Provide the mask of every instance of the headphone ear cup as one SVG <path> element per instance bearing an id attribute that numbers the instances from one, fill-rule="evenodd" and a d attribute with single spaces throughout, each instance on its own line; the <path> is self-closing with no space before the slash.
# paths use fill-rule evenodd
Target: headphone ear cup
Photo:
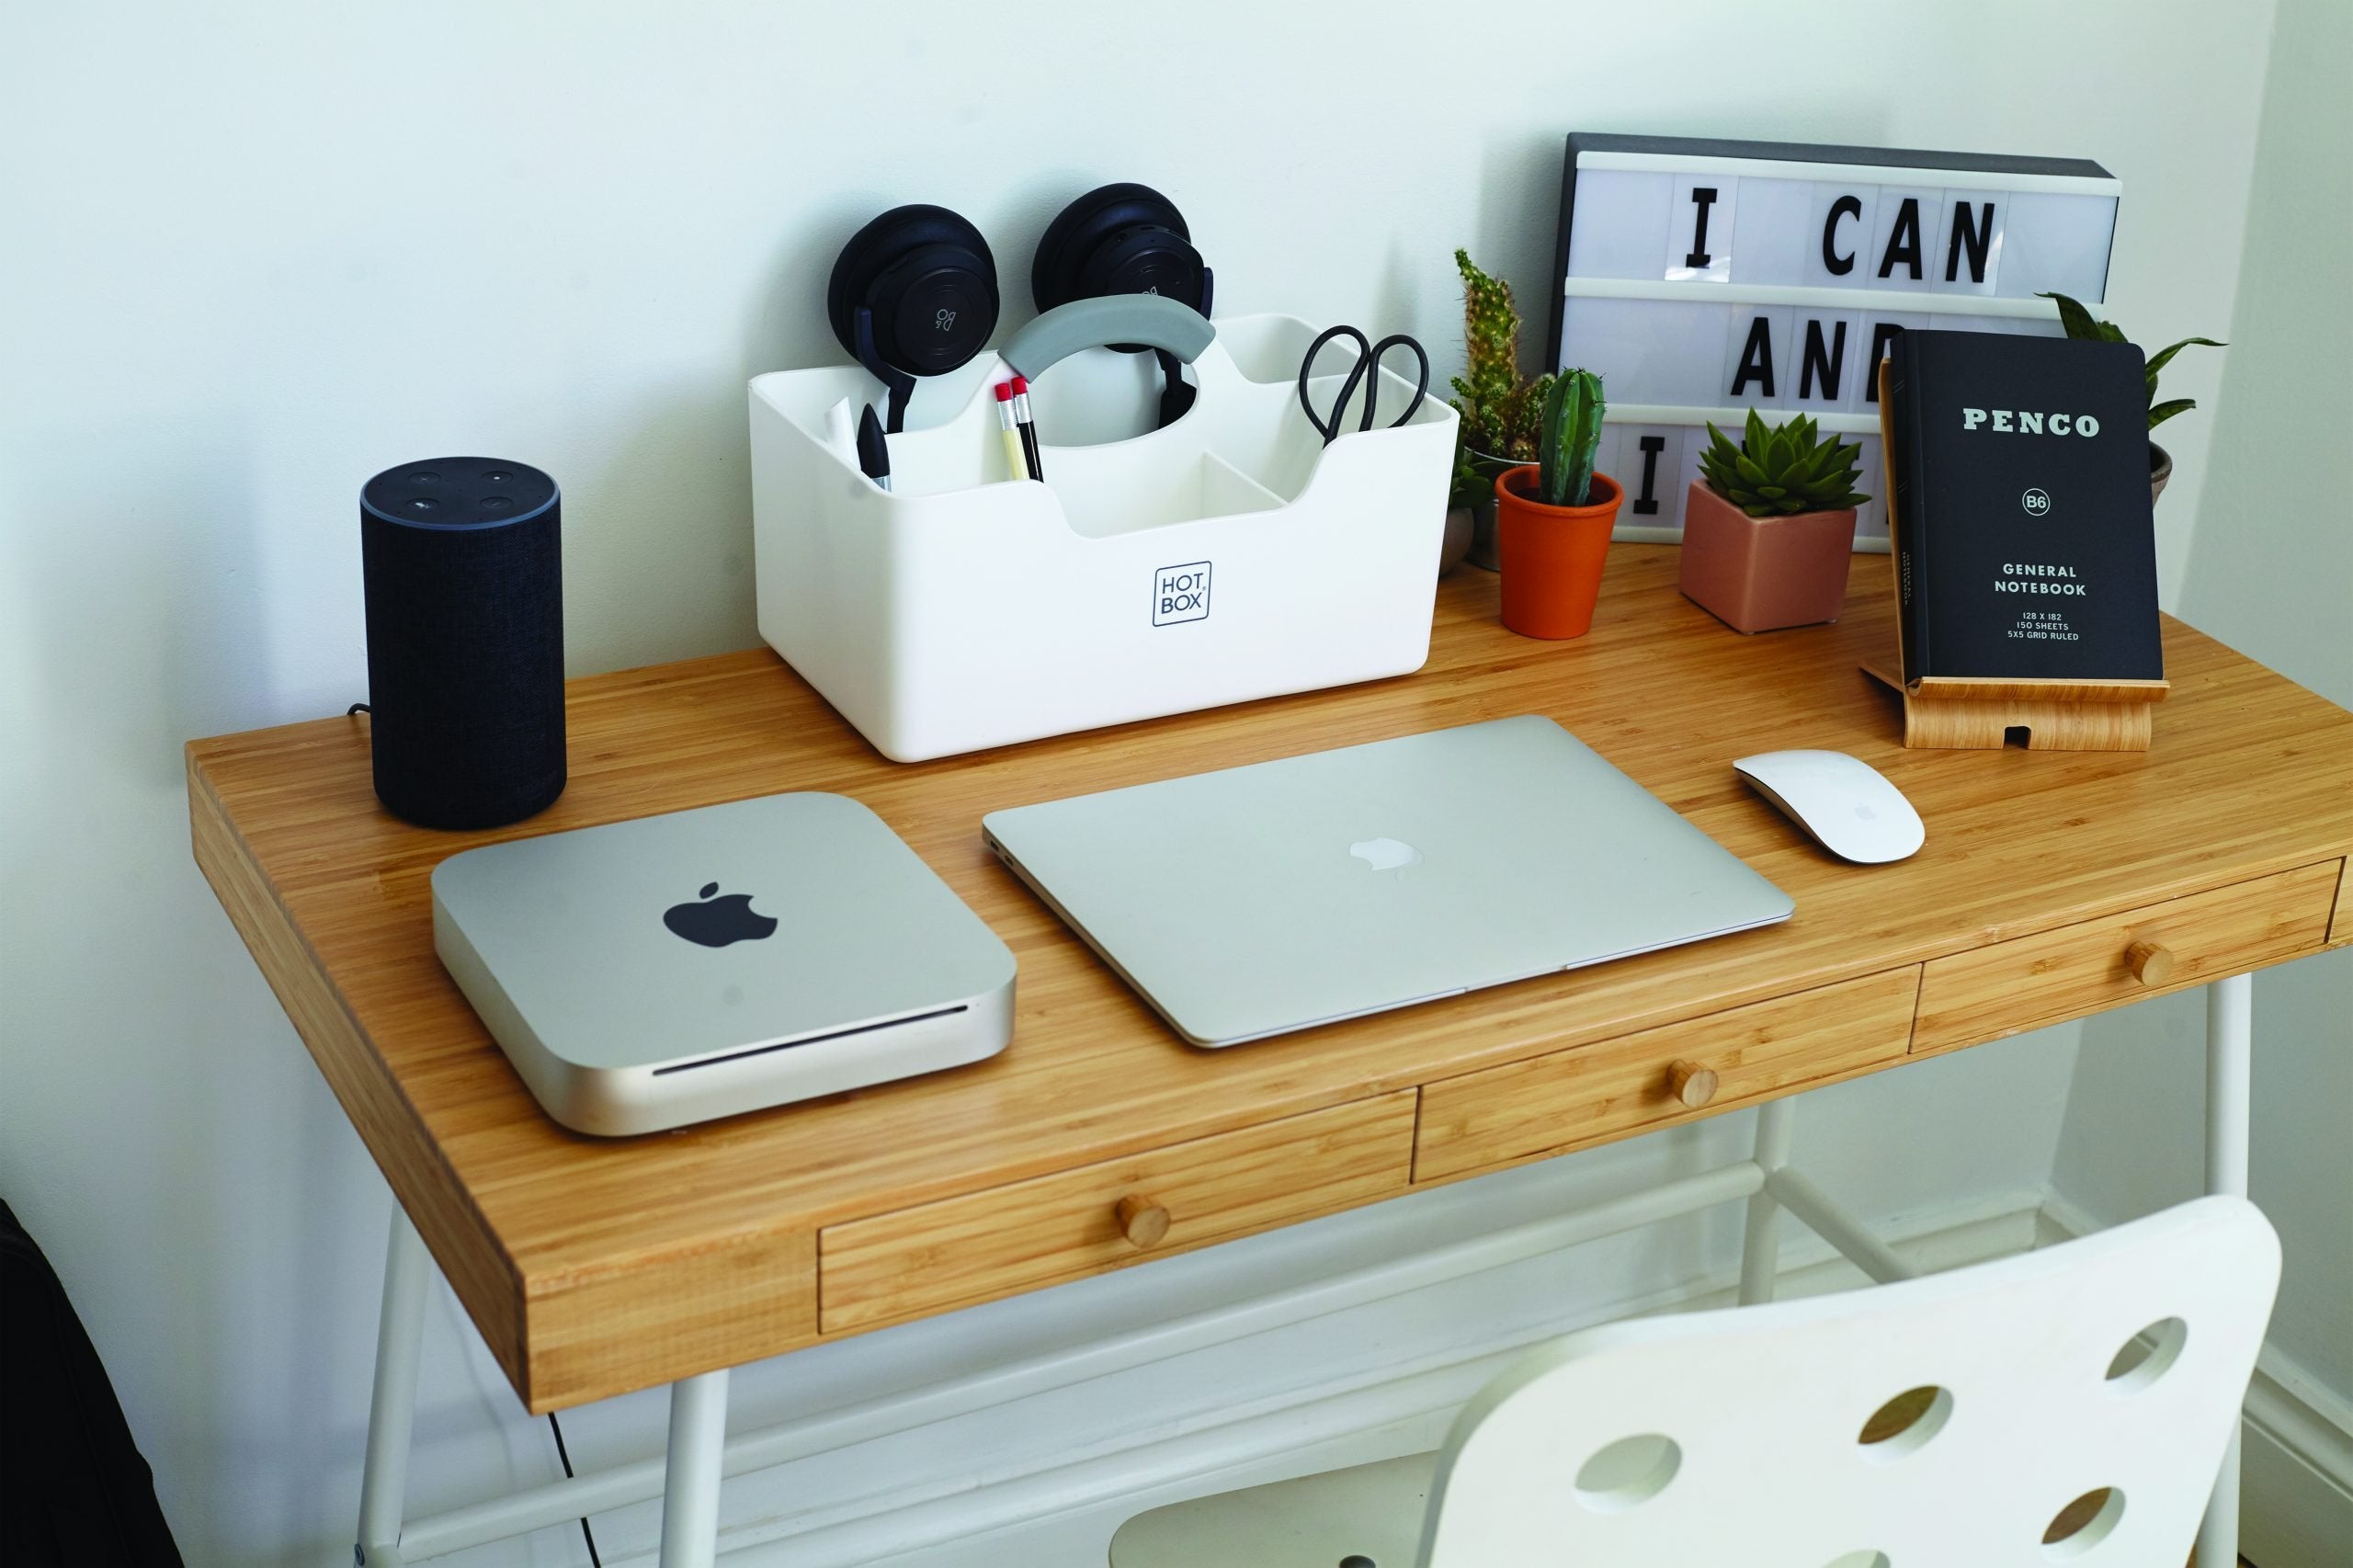
<path id="1" fill-rule="evenodd" d="M 885 363 L 915 375 L 937 375 L 969 362 L 986 343 L 997 322 L 1000 301 L 994 259 L 984 238 L 973 224 L 947 208 L 912 203 L 885 211 L 858 231 L 841 250 L 828 280 L 826 305 L 829 324 L 845 349 L 857 356 L 857 312 L 861 305 L 871 310 L 875 347 Z"/>
<path id="2" fill-rule="evenodd" d="M 1121 183 L 1103 186 L 1074 200 L 1051 222 L 1037 248 L 1031 276 L 1032 299 L 1040 313 L 1074 300 L 1139 292 L 1159 293 L 1206 313 L 1207 270 L 1192 244 L 1183 215 L 1166 197 L 1142 184 Z"/>

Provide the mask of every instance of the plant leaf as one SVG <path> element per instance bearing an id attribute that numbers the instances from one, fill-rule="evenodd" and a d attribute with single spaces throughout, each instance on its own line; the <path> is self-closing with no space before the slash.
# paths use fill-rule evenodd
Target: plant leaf
<path id="1" fill-rule="evenodd" d="M 2153 405 L 2148 412 L 2148 428 L 2153 428 L 2165 420 L 2195 407 L 2194 399 L 2181 398 Z"/>
<path id="2" fill-rule="evenodd" d="M 2085 306 L 2073 298 L 2061 293 L 2045 291 L 2037 296 L 2054 301 L 2066 336 L 2071 339 L 2099 339 L 2101 335 L 2097 324 Z"/>
<path id="3" fill-rule="evenodd" d="M 2150 386 L 2153 390 L 2159 373 L 2181 349 L 2190 346 L 2224 347 L 2228 345 L 2210 338 L 2192 336 L 2173 344 L 2149 358 L 2146 363 L 2146 371 Z"/>

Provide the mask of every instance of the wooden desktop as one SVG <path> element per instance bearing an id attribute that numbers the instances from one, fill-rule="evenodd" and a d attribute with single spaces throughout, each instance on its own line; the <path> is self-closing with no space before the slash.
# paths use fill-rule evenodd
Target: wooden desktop
<path id="1" fill-rule="evenodd" d="M 1429 663 L 1418 674 L 910 766 L 885 761 L 766 649 L 585 678 L 569 687 L 571 785 L 549 812 L 492 833 L 430 833 L 389 817 L 370 794 L 367 722 L 342 716 L 190 744 L 187 757 L 196 858 L 398 1199 L 529 1409 L 549 1411 L 1147 1260 L 1782 1096 L 2353 942 L 2353 716 L 2177 620 L 2165 623 L 2169 695 L 2146 753 L 1905 750 L 1896 699 L 1859 670 L 1894 642 L 1886 557 L 1857 557 L 1844 619 L 1821 628 L 1742 638 L 1677 594 L 1673 547 L 1617 545 L 1590 636 L 1563 644 L 1519 639 L 1497 624 L 1495 577 L 1465 570 L 1441 582 Z M 1789 924 L 1213 1053 L 1188 1048 L 983 847 L 978 823 L 987 810 L 1528 711 L 1552 716 L 1796 899 Z M 543 1116 L 433 955 L 427 875 L 439 858 L 476 845 L 794 789 L 843 791 L 874 808 L 1010 945 L 1020 962 L 1015 1040 L 1003 1056 L 967 1069 L 631 1141 L 572 1135 Z M 1788 746 L 1850 751 L 1887 774 L 1920 809 L 1928 839 L 1915 859 L 1879 868 L 1836 862 L 1733 775 L 1733 757 Z"/>

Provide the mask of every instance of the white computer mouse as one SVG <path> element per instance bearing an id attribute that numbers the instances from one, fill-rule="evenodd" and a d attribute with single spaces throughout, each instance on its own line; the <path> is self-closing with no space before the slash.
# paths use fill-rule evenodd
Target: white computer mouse
<path id="1" fill-rule="evenodd" d="M 1853 756 L 1828 750 L 1790 750 L 1760 754 L 1735 760 L 1733 766 L 1740 775 L 1832 854 L 1857 863 L 1883 863 L 1903 859 L 1915 853 L 1926 840 L 1923 822 L 1911 803 L 1883 775 Z"/>

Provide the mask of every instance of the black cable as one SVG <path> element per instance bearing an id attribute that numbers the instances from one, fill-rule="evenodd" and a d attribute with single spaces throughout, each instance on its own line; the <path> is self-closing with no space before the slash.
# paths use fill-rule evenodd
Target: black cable
<path id="1" fill-rule="evenodd" d="M 364 712 L 372 713 L 372 710 L 369 704 L 363 701 L 352 703 L 347 711 L 347 716 L 354 716 Z"/>
<path id="2" fill-rule="evenodd" d="M 574 1472 L 556 1414 L 551 1410 L 547 1416 L 553 1434 L 559 1458 L 567 1479 L 574 1479 Z M 578 1519 L 593 1568 L 601 1568 L 601 1561 L 588 1519 L 584 1516 Z"/>

